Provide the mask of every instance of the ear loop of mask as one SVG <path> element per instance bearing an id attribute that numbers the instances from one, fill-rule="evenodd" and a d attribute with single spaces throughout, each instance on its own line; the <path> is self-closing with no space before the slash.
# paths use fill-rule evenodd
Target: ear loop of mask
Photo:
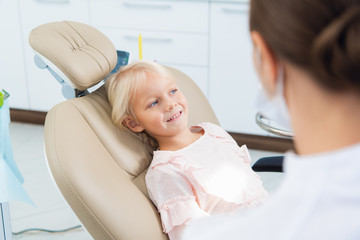
<path id="1" fill-rule="evenodd" d="M 256 103 L 256 108 L 262 112 L 265 117 L 274 121 L 278 124 L 286 129 L 286 130 L 291 131 L 292 129 L 290 121 L 290 118 L 286 102 L 284 98 L 284 67 L 282 63 L 283 62 L 279 62 L 277 69 L 276 94 L 271 99 L 268 95 L 264 89 L 260 81 L 259 91 Z M 261 68 L 262 61 L 261 58 L 261 53 L 259 49 L 255 47 L 255 53 L 256 61 L 258 65 L 258 68 Z"/>
<path id="2" fill-rule="evenodd" d="M 257 46 L 255 49 L 255 53 L 256 61 L 259 68 L 262 64 L 261 55 L 261 54 L 260 50 Z"/>
<path id="3" fill-rule="evenodd" d="M 258 87 L 259 91 L 258 92 L 264 93 L 266 98 L 267 98 L 268 95 L 267 94 L 261 82 L 260 75 L 259 77 L 260 73 L 262 64 L 261 52 L 259 48 L 257 47 L 256 46 L 254 50 L 255 52 L 255 56 L 256 62 L 255 62 L 257 66 L 256 66 L 258 73 Z"/>

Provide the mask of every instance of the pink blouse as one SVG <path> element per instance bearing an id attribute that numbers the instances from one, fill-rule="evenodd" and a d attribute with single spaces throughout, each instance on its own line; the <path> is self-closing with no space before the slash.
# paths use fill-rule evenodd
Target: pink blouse
<path id="1" fill-rule="evenodd" d="M 215 214 L 229 213 L 246 207 L 253 206 L 262 201 L 268 195 L 258 175 L 251 169 L 250 162 L 250 157 L 246 146 L 239 147 L 229 134 L 219 126 L 211 123 L 202 123 L 197 126 L 191 127 L 192 131 L 196 132 L 203 129 L 204 133 L 198 140 L 184 148 L 176 151 L 155 151 L 153 159 L 146 175 L 146 182 L 148 191 L 151 198 L 160 213 L 164 232 L 168 233 L 175 227 L 189 224 L 191 220 Z"/>

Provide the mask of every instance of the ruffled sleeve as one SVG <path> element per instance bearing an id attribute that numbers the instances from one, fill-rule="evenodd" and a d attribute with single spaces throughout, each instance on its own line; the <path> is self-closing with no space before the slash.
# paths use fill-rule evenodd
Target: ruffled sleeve
<path id="1" fill-rule="evenodd" d="M 146 179 L 147 188 L 151 199 L 156 206 L 161 216 L 162 224 L 164 232 L 168 233 L 176 226 L 184 225 L 190 222 L 192 220 L 210 215 L 202 210 L 197 200 L 196 194 L 194 193 L 192 184 L 187 178 L 186 174 L 180 170 L 170 162 L 166 164 L 160 164 L 149 168 Z"/>
<path id="2" fill-rule="evenodd" d="M 194 196 L 180 196 L 169 200 L 163 203 L 158 209 L 160 213 L 162 222 L 163 230 L 167 233 L 173 229 L 173 227 L 183 225 L 188 223 L 192 220 L 210 215 L 204 211 L 200 209 L 199 205 L 198 205 Z"/>

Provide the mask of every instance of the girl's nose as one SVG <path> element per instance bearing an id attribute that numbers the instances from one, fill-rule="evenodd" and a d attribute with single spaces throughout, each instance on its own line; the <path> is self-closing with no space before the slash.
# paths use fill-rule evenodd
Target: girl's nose
<path id="1" fill-rule="evenodd" d="M 176 105 L 177 107 L 177 103 L 169 103 L 167 107 L 167 111 L 169 111 L 173 110 Z"/>

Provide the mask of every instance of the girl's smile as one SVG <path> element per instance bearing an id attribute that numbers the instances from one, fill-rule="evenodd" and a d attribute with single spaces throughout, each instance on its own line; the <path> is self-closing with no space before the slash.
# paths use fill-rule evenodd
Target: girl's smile
<path id="1" fill-rule="evenodd" d="M 175 114 L 166 121 L 168 122 L 172 122 L 177 120 L 182 114 L 182 110 L 180 111 L 179 112 Z"/>

